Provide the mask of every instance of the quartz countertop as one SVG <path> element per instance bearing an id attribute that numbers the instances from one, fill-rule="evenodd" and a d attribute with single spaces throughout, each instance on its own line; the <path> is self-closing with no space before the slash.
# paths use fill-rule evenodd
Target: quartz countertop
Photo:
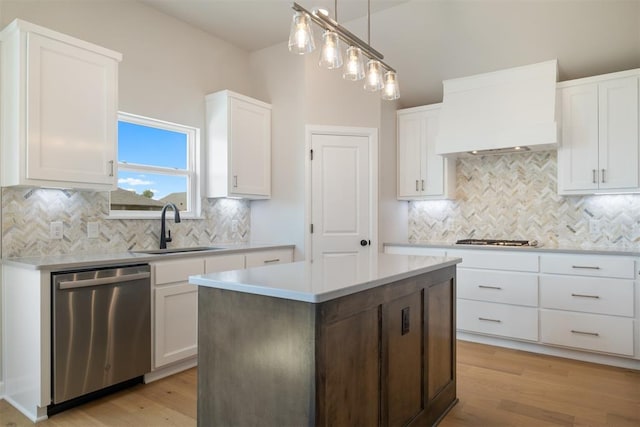
<path id="1" fill-rule="evenodd" d="M 69 269 L 88 268 L 128 264 L 145 263 L 164 260 L 202 256 L 213 256 L 245 252 L 275 249 L 295 248 L 295 245 L 222 244 L 212 244 L 216 249 L 187 252 L 156 254 L 146 254 L 135 251 L 89 254 L 73 254 L 7 258 L 2 259 L 2 265 L 11 265 L 29 269 L 40 270 L 60 271 Z"/>
<path id="2" fill-rule="evenodd" d="M 543 245 L 535 247 L 527 246 L 502 246 L 458 244 L 443 242 L 417 242 L 415 243 L 403 242 L 384 243 L 384 247 L 406 247 L 429 248 L 439 249 L 478 250 L 495 250 L 504 251 L 508 250 L 519 251 L 525 251 L 545 253 L 561 253 L 591 255 L 618 255 L 625 256 L 640 257 L 640 244 L 635 247 L 625 248 L 600 246 L 588 247 L 566 246 L 556 246 L 541 244 Z"/>
<path id="3" fill-rule="evenodd" d="M 190 276 L 189 282 L 196 285 L 267 296 L 314 303 L 323 302 L 411 277 L 461 263 L 461 258 L 402 255 L 377 254 L 377 259 L 370 262 L 365 261 L 358 264 L 349 261 L 341 260 L 335 264 L 311 263 L 307 261 L 258 267 L 224 272 Z"/>

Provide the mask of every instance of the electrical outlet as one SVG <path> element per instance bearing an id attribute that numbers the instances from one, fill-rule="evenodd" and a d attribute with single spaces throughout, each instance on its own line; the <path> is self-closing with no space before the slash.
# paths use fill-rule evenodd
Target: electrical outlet
<path id="1" fill-rule="evenodd" d="M 94 239 L 99 237 L 99 223 L 97 222 L 88 222 L 87 225 L 87 237 L 90 239 Z"/>
<path id="2" fill-rule="evenodd" d="M 50 239 L 54 240 L 55 239 L 63 239 L 63 223 L 60 221 L 54 221 L 50 223 Z"/>
<path id="3" fill-rule="evenodd" d="M 595 219 L 591 219 L 589 222 L 589 230 L 590 234 L 595 235 L 600 234 L 601 232 L 600 222 L 599 221 Z"/>

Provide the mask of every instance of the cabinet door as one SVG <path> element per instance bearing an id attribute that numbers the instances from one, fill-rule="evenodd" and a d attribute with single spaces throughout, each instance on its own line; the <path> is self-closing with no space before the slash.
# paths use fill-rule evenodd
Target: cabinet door
<path id="1" fill-rule="evenodd" d="M 204 259 L 199 257 L 159 262 L 155 264 L 153 269 L 154 291 L 154 369 L 197 355 L 197 303 L 198 287 L 188 283 L 188 276 L 204 273 Z"/>
<path id="2" fill-rule="evenodd" d="M 634 189 L 640 187 L 639 176 L 639 144 L 638 123 L 639 119 L 638 78 L 634 77 L 601 82 L 598 87 L 599 93 L 599 187 L 603 189 Z"/>
<path id="3" fill-rule="evenodd" d="M 423 124 L 424 140 L 423 151 L 421 161 L 426 165 L 423 168 L 423 177 L 425 184 L 423 190 L 424 195 L 429 196 L 444 196 L 445 190 L 445 158 L 435 153 L 435 144 L 439 126 L 439 120 L 440 108 L 425 112 Z"/>
<path id="4" fill-rule="evenodd" d="M 421 187 L 424 183 L 421 158 L 425 141 L 423 137 L 423 112 L 416 112 L 412 113 L 399 113 L 397 116 L 397 174 L 398 178 L 397 199 L 411 199 L 421 194 Z"/>
<path id="5" fill-rule="evenodd" d="M 425 308 L 424 322 L 426 333 L 426 346 L 425 350 L 426 364 L 426 379 L 425 389 L 427 400 L 427 407 L 438 404 L 439 395 L 452 387 L 455 396 L 455 359 L 456 344 L 455 325 L 455 287 L 453 279 L 432 285 L 425 289 Z"/>
<path id="6" fill-rule="evenodd" d="M 598 190 L 598 84 L 587 84 L 579 86 L 573 86 L 562 90 L 562 141 L 558 150 L 559 192 L 570 190 Z"/>
<path id="7" fill-rule="evenodd" d="M 378 307 L 375 307 L 322 327 L 319 359 L 317 363 L 320 367 L 316 377 L 320 383 L 319 387 L 318 426 L 379 426 L 379 394 L 380 374 L 379 351 L 379 322 Z"/>
<path id="8" fill-rule="evenodd" d="M 422 317 L 423 309 L 422 292 L 416 292 L 383 305 L 382 314 L 382 359 L 384 376 L 382 380 L 382 401 L 386 404 L 383 408 L 383 417 L 382 424 L 390 426 L 404 426 L 422 411 L 422 387 L 423 359 L 422 354 L 423 326 Z"/>
<path id="9" fill-rule="evenodd" d="M 231 187 L 230 192 L 237 195 L 251 195 L 270 196 L 271 189 L 270 180 L 271 172 L 270 167 L 271 113 L 270 109 L 249 102 L 242 99 L 230 97 L 230 123 L 229 138 L 231 142 L 229 180 Z"/>
<path id="10" fill-rule="evenodd" d="M 50 181 L 89 184 L 98 184 L 94 188 L 115 189 L 115 179 L 117 108 L 117 61 L 88 50 L 33 33 L 27 33 L 28 53 L 28 114 L 26 160 L 27 164 L 25 178 L 29 180 Z"/>
<path id="11" fill-rule="evenodd" d="M 154 367 L 157 368 L 193 356 L 197 354 L 197 304 L 198 286 L 182 283 L 175 285 L 160 287 L 155 290 L 155 354 Z"/>

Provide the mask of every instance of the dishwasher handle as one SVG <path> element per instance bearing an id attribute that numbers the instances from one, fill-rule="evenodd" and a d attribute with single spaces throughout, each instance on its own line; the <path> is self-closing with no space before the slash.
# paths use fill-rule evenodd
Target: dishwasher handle
<path id="1" fill-rule="evenodd" d="M 66 281 L 60 281 L 58 285 L 58 289 L 63 290 L 68 289 L 72 289 L 118 283 L 149 278 L 151 273 L 147 272 L 140 272 L 142 273 L 129 274 L 125 275 L 101 278 Z"/>

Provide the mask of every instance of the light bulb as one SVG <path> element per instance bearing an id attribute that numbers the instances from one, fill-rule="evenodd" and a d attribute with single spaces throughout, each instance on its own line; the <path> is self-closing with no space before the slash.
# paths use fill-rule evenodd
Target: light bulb
<path id="1" fill-rule="evenodd" d="M 379 61 L 375 60 L 370 60 L 367 64 L 367 70 L 366 74 L 365 79 L 364 89 L 368 91 L 374 92 L 380 90 L 383 86 L 381 65 Z"/>
<path id="2" fill-rule="evenodd" d="M 323 43 L 320 58 L 319 65 L 329 69 L 333 69 L 341 67 L 343 63 L 342 54 L 340 50 L 338 33 L 328 30 L 323 35 Z"/>
<path id="3" fill-rule="evenodd" d="M 392 71 L 388 71 L 384 77 L 384 84 L 381 97 L 385 100 L 395 100 L 399 98 L 400 94 L 399 87 L 397 79 L 397 74 Z"/>
<path id="4" fill-rule="evenodd" d="M 297 54 L 301 54 L 309 53 L 316 49 L 310 24 L 311 19 L 307 13 L 301 12 L 296 12 L 293 17 L 288 44 L 289 51 Z"/>
<path id="5" fill-rule="evenodd" d="M 350 46 L 347 50 L 347 62 L 345 66 L 345 70 L 343 74 L 343 79 L 355 81 L 360 80 L 365 77 L 364 66 L 364 61 L 361 49 L 354 46 Z"/>

